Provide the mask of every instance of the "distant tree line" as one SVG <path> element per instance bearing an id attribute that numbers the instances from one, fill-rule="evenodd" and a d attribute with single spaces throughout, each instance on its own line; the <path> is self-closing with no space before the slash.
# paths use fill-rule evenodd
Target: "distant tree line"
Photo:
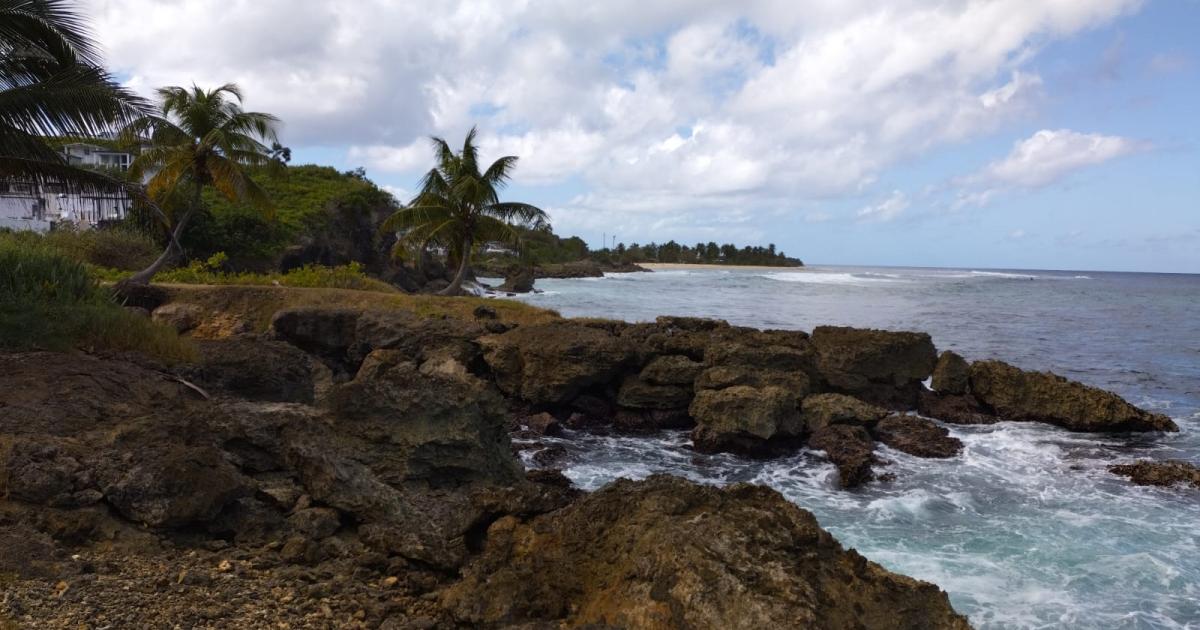
<path id="1" fill-rule="evenodd" d="M 802 260 L 796 258 L 788 257 L 785 252 L 776 249 L 776 245 L 738 247 L 732 243 L 719 244 L 714 242 L 697 243 L 693 246 L 683 245 L 671 240 L 665 243 L 659 244 L 652 242 L 646 245 L 618 243 L 614 248 L 606 248 L 595 252 L 595 258 L 636 263 L 649 262 L 741 265 L 786 266 L 803 266 Z"/>
<path id="2" fill-rule="evenodd" d="M 560 237 L 547 227 L 536 229 L 522 228 L 520 238 L 522 255 L 527 263 L 541 264 L 564 263 L 588 259 L 613 263 L 645 263 L 649 262 L 711 264 L 779 266 L 803 266 L 802 260 L 788 257 L 785 252 L 777 250 L 775 245 L 738 247 L 732 243 L 719 244 L 715 242 L 697 243 L 693 246 L 683 245 L 671 240 L 661 244 L 653 242 L 643 245 L 636 243 L 629 245 L 620 242 L 614 247 L 595 250 L 589 248 L 584 240 L 576 236 Z M 504 259 L 508 256 L 491 257 Z"/>

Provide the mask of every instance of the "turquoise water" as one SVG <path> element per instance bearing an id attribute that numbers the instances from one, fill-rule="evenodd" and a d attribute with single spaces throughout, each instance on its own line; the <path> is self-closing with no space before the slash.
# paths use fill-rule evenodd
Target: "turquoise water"
<path id="1" fill-rule="evenodd" d="M 980 427 L 947 426 L 967 446 L 961 456 L 951 460 L 922 460 L 880 446 L 898 480 L 849 492 L 834 489 L 833 468 L 812 452 L 766 462 L 692 453 L 685 432 L 650 439 L 572 435 L 560 441 L 570 454 L 564 472 L 582 487 L 595 488 L 616 478 L 668 472 L 710 483 L 749 481 L 771 485 L 811 512 L 847 546 L 894 570 L 937 583 L 950 594 L 953 604 L 979 628 L 1200 628 L 1200 491 L 1138 488 L 1106 472 L 1107 464 L 1138 458 L 1181 458 L 1200 463 L 1200 276 L 1116 273 L 819 267 L 803 271 L 697 270 L 615 275 L 600 279 L 538 280 L 545 293 L 519 298 L 573 316 L 602 316 L 637 321 L 665 314 L 719 317 L 740 325 L 808 330 L 822 323 L 929 331 L 939 349 L 953 349 L 972 359 L 997 357 L 1027 368 L 1049 369 L 1086 383 L 1114 390 L 1136 404 L 1168 414 L 1183 428 L 1178 435 L 1144 437 L 1075 434 L 1042 425 L 1009 423 Z"/>

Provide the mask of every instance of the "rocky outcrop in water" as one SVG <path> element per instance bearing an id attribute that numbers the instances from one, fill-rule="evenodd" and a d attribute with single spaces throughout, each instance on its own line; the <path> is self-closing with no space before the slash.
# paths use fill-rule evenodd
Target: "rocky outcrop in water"
<path id="1" fill-rule="evenodd" d="M 1115 474 L 1127 477 L 1136 485 L 1169 487 L 1178 484 L 1200 488 L 1200 468 L 1190 463 L 1176 460 L 1156 461 L 1143 460 L 1134 463 L 1109 466 L 1109 471 Z"/>
<path id="2" fill-rule="evenodd" d="M 1179 431 L 1174 422 L 1164 415 L 1147 412 L 1130 404 L 1115 394 L 1068 380 L 1053 373 L 1026 371 L 999 361 L 977 361 L 970 366 L 970 390 L 973 396 L 994 414 L 1006 420 L 1043 422 L 1060 426 L 1075 431 L 1118 432 L 1128 431 Z"/>
<path id="3" fill-rule="evenodd" d="M 673 477 L 657 476 L 642 482 L 618 481 L 557 512 L 530 519 L 503 518 L 490 525 L 482 553 L 466 567 L 464 580 L 442 592 L 441 601 L 458 621 L 477 627 L 515 626 L 549 619 L 569 627 L 669 628 L 969 628 L 965 619 L 952 611 L 945 594 L 932 585 L 892 574 L 852 551 L 846 551 L 806 513 L 774 491 L 760 486 L 736 485 L 722 489 L 700 486 Z"/>

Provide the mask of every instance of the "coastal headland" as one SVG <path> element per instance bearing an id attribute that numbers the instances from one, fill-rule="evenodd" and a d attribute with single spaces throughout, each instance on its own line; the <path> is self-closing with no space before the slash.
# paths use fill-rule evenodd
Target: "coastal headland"
<path id="1" fill-rule="evenodd" d="M 280 287 L 150 286 L 129 297 L 154 318 L 193 340 L 198 360 L 167 363 L 142 356 L 32 351 L 0 355 L 0 627 L 159 626 L 325 628 L 609 627 L 634 628 L 968 628 L 938 586 L 890 572 L 838 543 L 808 512 L 766 487 L 739 484 L 717 489 L 666 475 L 615 483 L 585 494 L 554 468 L 554 450 L 539 445 L 538 436 L 598 432 L 651 435 L 664 429 L 689 429 L 695 450 L 761 458 L 814 449 L 836 464 L 839 487 L 888 482 L 890 472 L 874 451 L 880 443 L 919 457 L 955 458 L 962 446 L 941 423 L 1044 422 L 1074 431 L 1112 433 L 1176 431 L 1170 418 L 1134 407 L 1116 395 L 1048 374 L 937 351 L 927 334 L 824 326 L 809 332 L 747 329 L 715 320 L 665 316 L 649 323 L 570 318 L 515 302 Z M 1173 462 L 1172 475 L 1142 475 L 1149 484 L 1196 478 Z M 527 471 L 515 453 L 514 437 L 544 465 Z"/>

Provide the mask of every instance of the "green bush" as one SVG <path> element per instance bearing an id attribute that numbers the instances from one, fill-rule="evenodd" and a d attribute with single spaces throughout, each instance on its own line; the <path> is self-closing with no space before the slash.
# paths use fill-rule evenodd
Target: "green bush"
<path id="1" fill-rule="evenodd" d="M 95 266 L 127 271 L 136 271 L 147 267 L 162 251 L 151 238 L 133 230 L 121 227 L 81 230 L 68 227 L 61 227 L 45 234 L 30 232 L 6 232 L 0 235 L 0 241 L 52 249 L 72 260 Z"/>
<path id="2" fill-rule="evenodd" d="M 136 351 L 170 361 L 189 360 L 195 358 L 195 349 L 188 341 L 179 338 L 175 331 L 119 306 L 104 289 L 97 287 L 86 266 L 45 243 L 23 236 L 0 238 L 0 348 L 8 350 L 44 349 L 62 351 L 76 348 L 92 350 Z"/>

